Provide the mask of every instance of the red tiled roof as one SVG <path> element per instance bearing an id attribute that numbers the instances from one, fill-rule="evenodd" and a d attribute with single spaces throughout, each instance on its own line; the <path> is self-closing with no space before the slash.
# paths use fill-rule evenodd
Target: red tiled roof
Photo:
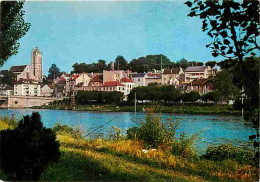
<path id="1" fill-rule="evenodd" d="M 128 78 L 122 78 L 122 82 L 133 82 L 133 80 Z"/>
<path id="2" fill-rule="evenodd" d="M 124 86 L 124 85 L 117 81 L 112 81 L 110 82 L 105 82 L 103 85 L 103 87 L 107 87 L 116 86 Z"/>
<path id="3" fill-rule="evenodd" d="M 191 85 L 191 84 L 194 85 L 202 85 L 208 81 L 214 81 L 211 79 L 206 79 L 203 78 L 199 79 L 192 81 L 193 82 L 188 84 Z"/>
<path id="4" fill-rule="evenodd" d="M 100 75 L 96 75 L 92 78 L 90 82 L 103 82 L 103 74 L 98 74 Z"/>
<path id="5" fill-rule="evenodd" d="M 68 79 L 71 80 L 76 80 L 80 75 L 81 74 L 78 74 L 74 75 L 70 75 L 72 76 Z"/>

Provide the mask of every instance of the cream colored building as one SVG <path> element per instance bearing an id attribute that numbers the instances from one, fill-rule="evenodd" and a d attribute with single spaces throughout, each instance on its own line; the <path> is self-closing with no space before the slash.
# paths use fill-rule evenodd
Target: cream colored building
<path id="1" fill-rule="evenodd" d="M 41 87 L 38 81 L 36 81 L 29 79 L 20 79 L 14 83 L 14 95 L 19 96 L 41 96 Z"/>
<path id="2" fill-rule="evenodd" d="M 52 88 L 55 88 L 51 85 L 46 85 L 48 84 L 44 85 L 41 89 L 41 95 L 45 97 L 49 97 L 53 96 L 53 93 L 54 89 Z"/>
<path id="3" fill-rule="evenodd" d="M 129 76 L 127 74 L 124 70 L 116 70 L 112 71 L 112 70 L 109 71 L 103 70 L 103 80 L 104 84 L 106 82 L 119 81 L 119 83 L 121 79 Z"/>
<path id="4" fill-rule="evenodd" d="M 77 86 L 83 89 L 85 87 L 89 85 L 91 79 L 89 75 L 86 73 L 82 73 L 78 74 L 74 74 L 70 76 L 72 77 L 69 78 L 69 90 L 71 91 L 75 90 L 76 85 Z"/>
<path id="5" fill-rule="evenodd" d="M 196 80 L 202 78 L 207 78 L 213 75 L 213 73 L 212 69 L 208 66 L 192 66 L 194 67 L 189 67 L 184 71 L 185 75 L 185 82 L 190 82 L 194 80 Z"/>

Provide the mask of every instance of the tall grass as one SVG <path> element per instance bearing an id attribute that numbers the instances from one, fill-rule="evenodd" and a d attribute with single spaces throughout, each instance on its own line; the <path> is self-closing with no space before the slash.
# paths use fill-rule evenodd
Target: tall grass
<path id="1" fill-rule="evenodd" d="M 159 147 L 155 150 L 149 150 L 145 153 L 146 144 L 141 140 L 132 140 L 123 138 L 99 139 L 92 140 L 79 137 L 74 133 L 76 129 L 65 127 L 61 125 L 57 131 L 57 139 L 61 145 L 60 150 L 62 154 L 61 159 L 58 163 L 51 163 L 40 179 L 42 181 L 80 181 L 93 180 L 124 181 L 211 181 L 257 181 L 259 177 L 258 174 L 258 168 L 251 165 L 247 162 L 243 163 L 239 162 L 233 158 L 228 157 L 222 160 L 205 159 L 205 157 L 201 157 L 191 160 L 187 155 L 183 155 L 183 149 L 179 154 L 175 151 L 171 150 L 166 150 L 162 147 Z M 190 142 L 189 137 L 183 136 L 183 138 L 178 140 L 179 143 L 174 146 L 175 150 L 181 147 L 185 148 L 186 142 Z M 0 120 L 0 129 L 6 129 L 2 123 L 6 123 L 6 121 Z M 0 172 L 1 179 L 5 180 L 4 174 Z M 9 129 L 12 126 L 8 125 Z"/>

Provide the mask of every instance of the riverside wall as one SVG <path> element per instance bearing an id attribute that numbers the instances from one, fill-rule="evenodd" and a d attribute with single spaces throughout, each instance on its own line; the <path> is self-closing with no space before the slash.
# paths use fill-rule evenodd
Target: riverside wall
<path id="1" fill-rule="evenodd" d="M 46 97 L 41 97 L 23 96 L 9 96 L 6 101 L 2 103 L 0 107 L 3 108 L 29 108 L 34 106 L 38 106 L 47 105 L 55 100 L 61 100 L 64 98 Z"/>

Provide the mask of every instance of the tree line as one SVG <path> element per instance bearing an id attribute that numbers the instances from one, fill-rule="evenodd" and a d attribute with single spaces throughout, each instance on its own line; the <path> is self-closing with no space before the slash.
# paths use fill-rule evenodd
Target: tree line
<path id="1" fill-rule="evenodd" d="M 140 73 L 150 71 L 154 69 L 161 69 L 161 61 L 162 63 L 162 67 L 165 68 L 186 68 L 189 66 L 203 66 L 204 62 L 188 61 L 184 58 L 183 58 L 179 61 L 175 62 L 170 60 L 167 56 L 163 55 L 148 55 L 144 57 L 140 57 L 137 59 L 132 59 L 129 63 L 124 57 L 120 55 L 119 54 L 114 61 L 114 69 L 116 70 L 120 69 L 121 70 L 130 70 L 134 72 L 138 72 Z M 99 59 L 97 63 L 94 62 L 89 64 L 85 63 L 76 63 L 72 66 L 73 70 L 70 72 L 75 73 L 81 73 L 85 72 L 89 73 L 93 72 L 100 73 L 104 71 L 102 70 L 110 70 L 111 66 L 111 63 L 107 63 L 105 62 L 107 61 Z M 216 61 L 209 61 L 205 63 L 206 67 L 207 66 L 213 67 L 216 63 Z"/>

